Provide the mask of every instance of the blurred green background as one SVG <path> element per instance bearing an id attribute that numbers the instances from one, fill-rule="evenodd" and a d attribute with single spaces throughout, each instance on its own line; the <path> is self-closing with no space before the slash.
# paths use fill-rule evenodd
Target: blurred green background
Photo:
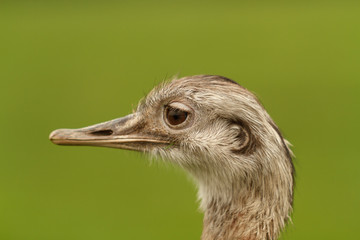
<path id="1" fill-rule="evenodd" d="M 122 116 L 131 112 L 138 102 L 153 86 L 172 75 L 217 74 L 232 78 L 257 94 L 288 140 L 292 141 L 297 173 L 293 222 L 282 235 L 282 239 L 357 239 L 360 213 L 360 160 L 359 156 L 360 90 L 360 3 L 354 1 L 114 1 L 12 1 L 0 3 L 0 198 L 0 240 L 108 239 L 199 239 L 202 227 L 202 215 L 197 209 L 195 186 L 181 170 L 161 164 L 152 164 L 140 154 L 123 150 L 82 147 L 61 147 L 51 144 L 47 137 L 52 130 L 63 127 L 76 128 Z"/>

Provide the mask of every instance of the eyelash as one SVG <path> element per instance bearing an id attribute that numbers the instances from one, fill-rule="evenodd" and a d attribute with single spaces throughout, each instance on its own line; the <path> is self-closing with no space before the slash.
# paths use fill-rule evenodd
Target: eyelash
<path id="1" fill-rule="evenodd" d="M 169 105 L 166 105 L 165 108 L 166 111 L 172 110 L 175 111 L 181 111 L 189 113 L 188 112 L 188 111 L 178 108 L 173 107 Z"/>

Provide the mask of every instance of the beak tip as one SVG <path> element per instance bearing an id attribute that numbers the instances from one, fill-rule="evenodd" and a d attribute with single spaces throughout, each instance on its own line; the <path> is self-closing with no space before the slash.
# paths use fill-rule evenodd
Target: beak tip
<path id="1" fill-rule="evenodd" d="M 49 140 L 55 144 L 57 144 L 57 141 L 55 140 L 60 140 L 61 138 L 61 129 L 57 129 L 57 130 L 52 131 L 49 136 Z"/>

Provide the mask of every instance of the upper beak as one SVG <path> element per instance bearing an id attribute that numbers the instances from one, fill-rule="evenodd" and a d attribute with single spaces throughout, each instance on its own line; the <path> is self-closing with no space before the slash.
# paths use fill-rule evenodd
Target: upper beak
<path id="1" fill-rule="evenodd" d="M 159 144 L 166 145 L 171 143 L 166 138 L 157 135 L 156 137 L 144 132 L 144 125 L 137 114 L 129 114 L 131 115 L 109 121 L 78 129 L 58 129 L 52 132 L 49 137 L 53 143 L 61 145 L 73 145 L 96 146 L 110 147 L 142 151 L 145 151 L 150 145 Z"/>

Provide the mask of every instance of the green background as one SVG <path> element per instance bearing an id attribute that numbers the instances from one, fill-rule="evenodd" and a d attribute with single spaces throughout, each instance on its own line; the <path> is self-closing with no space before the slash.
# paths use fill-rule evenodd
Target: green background
<path id="1" fill-rule="evenodd" d="M 360 168 L 359 133 L 360 113 L 360 3 L 348 1 L 116 1 L 12 1 L 0 2 L 0 240 L 110 239 L 199 239 L 202 227 L 202 213 L 197 209 L 196 190 L 193 184 L 182 170 L 156 163 L 151 165 L 147 158 L 138 153 L 114 149 L 83 147 L 58 147 L 48 140 L 49 133 L 56 128 L 76 128 L 122 116 L 131 112 L 138 102 L 153 86 L 172 75 L 219 74 L 233 79 L 257 94 L 288 140 L 292 142 L 297 172 L 293 221 L 282 235 L 282 239 L 357 239 L 360 213 Z"/>

